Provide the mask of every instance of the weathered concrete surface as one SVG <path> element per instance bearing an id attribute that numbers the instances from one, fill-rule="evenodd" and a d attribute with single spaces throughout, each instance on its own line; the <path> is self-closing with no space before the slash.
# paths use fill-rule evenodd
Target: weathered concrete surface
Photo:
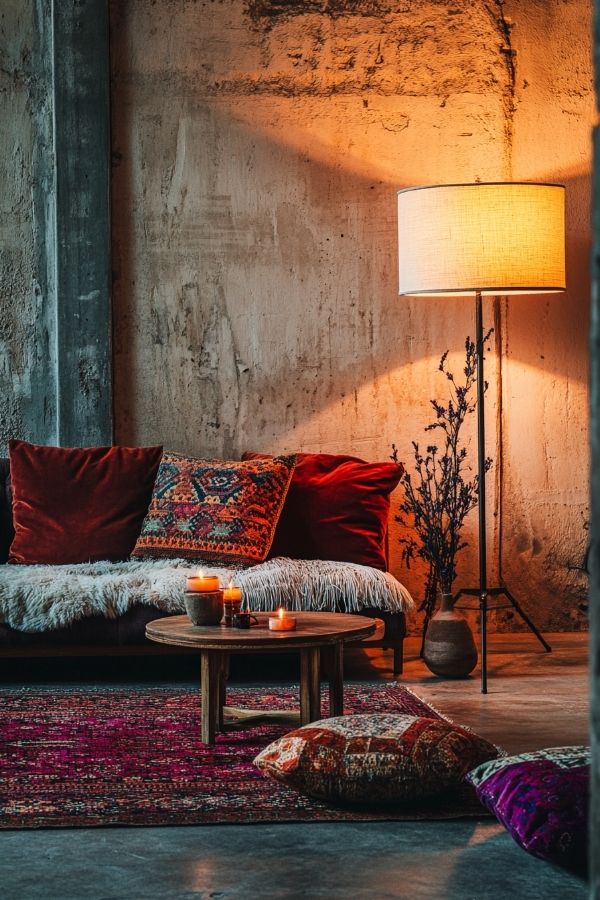
<path id="1" fill-rule="evenodd" d="M 66 445 L 110 443 L 112 435 L 109 180 L 109 122 L 108 9 L 105 0 L 73 2 L 46 0 L 10 0 L 0 6 L 0 372 L 0 452 L 4 454 L 9 437 Z"/>
<path id="2" fill-rule="evenodd" d="M 511 175 L 516 179 L 563 182 L 567 189 L 567 294 L 511 299 L 503 304 L 503 418 L 504 446 L 503 525 L 504 575 L 515 591 L 530 598 L 530 611 L 550 629 L 586 626 L 587 582 L 579 570 L 588 540 L 589 513 L 587 381 L 588 377 L 591 125 L 594 118 L 590 43 L 592 28 L 590 3 L 549 3 L 540 1 L 514 6 L 513 46 L 517 49 L 517 78 Z"/>
<path id="3" fill-rule="evenodd" d="M 225 3 L 141 2 L 111 5 L 113 83 L 116 437 L 120 442 L 163 442 L 179 451 L 236 456 L 245 449 L 349 451 L 370 459 L 387 458 L 392 441 L 409 460 L 411 443 L 429 417 L 428 399 L 445 391 L 436 364 L 445 348 L 459 367 L 464 336 L 473 333 L 473 305 L 463 300 L 406 300 L 397 296 L 395 190 L 419 183 L 527 178 L 566 180 L 568 193 L 569 297 L 487 302 L 486 317 L 499 328 L 489 356 L 488 450 L 500 464 L 490 478 L 491 563 L 503 552 L 503 574 L 541 626 L 571 629 L 585 626 L 585 580 L 578 570 L 587 538 L 586 345 L 588 290 L 590 127 L 593 115 L 589 0 L 511 2 L 287 2 L 230 0 Z M 476 559 L 473 550 L 463 558 L 461 581 L 472 581 Z M 418 570 L 401 576 L 417 594 L 422 583 Z M 400 573 L 397 549 L 391 567 Z"/>
<path id="4" fill-rule="evenodd" d="M 106 0 L 61 0 L 53 3 L 53 85 L 56 174 L 56 307 L 58 371 L 58 442 L 63 446 L 112 444 L 112 345 L 109 180 L 110 176 L 109 43 L 108 6 Z"/>
<path id="5" fill-rule="evenodd" d="M 523 852 L 496 821 L 482 821 L 374 823 L 294 824 L 168 828 L 47 829 L 43 834 L 44 850 L 39 852 L 40 832 L 12 831 L 0 835 L 0 871 L 8 900 L 45 900 L 48 896 L 69 900 L 121 900 L 126 897 L 162 900 L 193 900 L 197 898 L 292 900 L 307 898 L 327 900 L 403 900 L 408 897 L 417 900 L 512 900 L 528 897 L 542 897 L 546 900 L 584 900 L 589 895 L 584 882 Z"/>
<path id="6" fill-rule="evenodd" d="M 53 442 L 56 437 L 56 421 L 54 273 L 52 261 L 53 219 L 52 113 L 50 0 L 9 0 L 0 5 L 0 197 L 0 447 L 3 453 L 8 438 L 18 436 L 41 442 Z"/>

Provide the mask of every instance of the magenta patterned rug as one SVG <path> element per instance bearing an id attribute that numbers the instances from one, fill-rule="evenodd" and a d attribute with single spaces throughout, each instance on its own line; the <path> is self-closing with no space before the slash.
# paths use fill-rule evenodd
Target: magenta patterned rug
<path id="1" fill-rule="evenodd" d="M 261 749 L 293 727 L 270 723 L 228 731 L 210 748 L 200 742 L 199 691 L 190 689 L 126 689 L 9 690 L 2 693 L 0 708 L 0 828 L 16 828 L 127 825 L 131 826 L 310 821 L 350 821 L 434 819 L 487 816 L 468 785 L 456 793 L 415 807 L 360 809 L 337 808 L 305 797 L 261 774 L 251 763 Z M 346 686 L 345 711 L 354 713 L 401 712 L 438 718 L 442 717 L 402 685 Z M 286 709 L 297 705 L 297 688 L 279 689 L 236 688 L 228 692 L 229 704 L 263 709 Z M 323 715 L 327 715 L 327 697 L 323 702 Z"/>

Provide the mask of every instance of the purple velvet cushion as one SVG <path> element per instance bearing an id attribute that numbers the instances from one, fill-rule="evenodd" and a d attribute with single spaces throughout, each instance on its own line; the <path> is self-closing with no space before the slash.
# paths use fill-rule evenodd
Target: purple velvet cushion
<path id="1" fill-rule="evenodd" d="M 474 786 L 480 800 L 498 819 L 522 848 L 540 858 L 584 873 L 587 866 L 589 777 L 590 767 L 590 751 L 586 746 L 552 748 L 498 759 L 482 764 L 469 773 L 466 780 Z"/>

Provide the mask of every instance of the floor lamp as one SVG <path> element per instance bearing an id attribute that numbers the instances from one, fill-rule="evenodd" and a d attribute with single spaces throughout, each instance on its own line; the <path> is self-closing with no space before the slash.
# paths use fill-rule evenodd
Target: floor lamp
<path id="1" fill-rule="evenodd" d="M 497 182 L 439 185 L 411 188 L 398 192 L 399 268 L 399 295 L 445 296 L 464 295 L 475 297 L 477 369 L 477 414 L 479 495 L 479 587 L 460 589 L 455 600 L 464 595 L 479 597 L 481 640 L 481 691 L 487 694 L 487 614 L 492 609 L 513 608 L 533 632 L 547 652 L 552 649 L 512 594 L 504 586 L 492 587 L 488 585 L 486 546 L 484 372 L 482 296 L 491 295 L 553 293 L 565 291 L 564 186 L 555 184 Z M 505 606 L 489 606 L 488 598 L 502 596 L 509 601 Z"/>

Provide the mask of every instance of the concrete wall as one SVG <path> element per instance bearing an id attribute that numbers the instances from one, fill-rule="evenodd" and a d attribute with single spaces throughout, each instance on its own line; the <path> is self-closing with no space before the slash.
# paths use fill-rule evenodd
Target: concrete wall
<path id="1" fill-rule="evenodd" d="M 514 299 L 503 307 L 503 354 L 507 361 L 504 371 L 503 431 L 504 435 L 503 521 L 504 573 L 510 584 L 521 593 L 537 593 L 530 609 L 551 628 L 586 627 L 587 581 L 577 569 L 588 538 L 588 422 L 587 407 L 590 255 L 591 123 L 595 120 L 591 54 L 591 3 L 541 1 L 504 5 L 514 10 L 513 44 L 517 48 L 512 150 L 512 178 L 559 181 L 567 187 L 567 295 Z"/>
<path id="2" fill-rule="evenodd" d="M 445 348 L 458 367 L 465 335 L 473 333 L 473 306 L 465 300 L 408 300 L 397 297 L 395 190 L 418 183 L 507 179 L 560 180 L 568 185 L 568 296 L 486 301 L 486 320 L 498 328 L 489 353 L 488 450 L 497 462 L 490 480 L 491 555 L 516 593 L 543 627 L 572 629 L 585 626 L 585 579 L 579 571 L 587 538 L 587 371 L 590 127 L 593 116 L 590 51 L 591 13 L 589 0 L 517 2 L 445 2 L 228 0 L 222 3 L 138 1 L 112 4 L 116 436 L 120 442 L 162 441 L 179 451 L 234 457 L 245 449 L 349 451 L 370 459 L 387 458 L 392 441 L 410 461 L 410 443 L 429 418 L 428 399 L 446 391 L 436 365 Z M 392 567 L 418 594 L 422 573 L 402 573 L 394 539 Z M 476 559 L 473 551 L 464 555 L 462 578 L 472 582 Z"/>

